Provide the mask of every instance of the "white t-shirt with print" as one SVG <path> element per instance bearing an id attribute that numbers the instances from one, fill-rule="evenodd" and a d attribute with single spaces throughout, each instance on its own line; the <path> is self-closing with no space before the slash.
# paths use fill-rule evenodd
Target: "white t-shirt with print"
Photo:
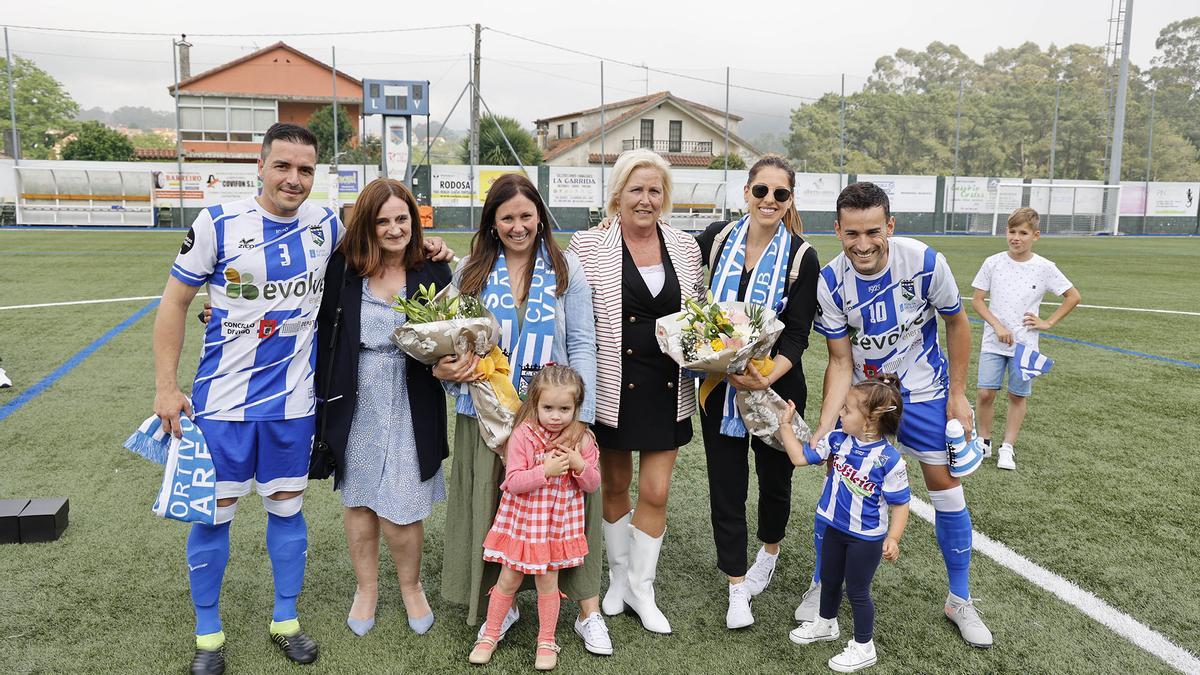
<path id="1" fill-rule="evenodd" d="M 1001 252 L 987 258 L 972 282 L 972 287 L 990 293 L 990 310 L 1014 335 L 1014 345 L 1017 341 L 1037 351 L 1039 330 L 1024 326 L 1024 314 L 1029 311 L 1039 316 L 1039 306 L 1047 290 L 1060 296 L 1074 286 L 1052 261 L 1033 253 L 1028 261 L 1020 262 L 1012 259 L 1008 252 Z M 985 323 L 981 351 L 1011 356 L 1015 347 L 1000 342 L 990 324 Z"/>

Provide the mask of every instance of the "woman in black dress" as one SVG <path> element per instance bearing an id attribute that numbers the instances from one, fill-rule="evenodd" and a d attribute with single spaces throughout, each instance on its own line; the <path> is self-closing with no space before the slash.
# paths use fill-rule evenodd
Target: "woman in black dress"
<path id="1" fill-rule="evenodd" d="M 666 526 L 666 503 L 678 448 L 692 439 L 690 418 L 695 408 L 694 380 L 683 375 L 677 364 L 661 352 L 654 337 L 655 319 L 679 311 L 685 297 L 702 297 L 705 289 L 701 275 L 701 253 L 693 237 L 670 227 L 660 216 L 671 211 L 669 165 L 659 155 L 644 149 L 623 153 L 616 162 L 607 207 L 612 226 L 576 233 L 570 247 L 580 257 L 593 292 L 597 346 L 597 402 L 595 432 L 600 447 L 605 540 L 611 581 L 601 607 L 611 616 L 629 608 L 638 614 L 645 628 L 655 633 L 670 633 L 670 623 L 656 606 L 653 583 Z M 630 496 L 634 451 L 639 451 L 638 505 L 635 513 Z"/>

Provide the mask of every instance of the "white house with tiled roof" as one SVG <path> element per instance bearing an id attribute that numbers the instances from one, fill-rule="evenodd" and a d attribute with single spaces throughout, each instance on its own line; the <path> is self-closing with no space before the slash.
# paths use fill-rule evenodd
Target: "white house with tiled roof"
<path id="1" fill-rule="evenodd" d="M 725 153 L 725 111 L 680 98 L 666 91 L 604 105 L 603 148 L 601 134 L 601 107 L 593 108 L 536 120 L 537 139 L 546 163 L 555 166 L 588 166 L 613 163 L 622 151 L 635 148 L 647 148 L 659 153 L 674 166 L 706 168 L 715 156 Z M 743 118 L 730 113 L 728 141 L 730 153 L 741 155 L 748 165 L 763 153 L 737 135 L 737 127 Z"/>

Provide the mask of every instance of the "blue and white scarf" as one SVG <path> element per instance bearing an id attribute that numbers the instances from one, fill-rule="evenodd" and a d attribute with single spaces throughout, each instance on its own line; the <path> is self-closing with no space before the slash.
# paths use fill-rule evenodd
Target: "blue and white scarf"
<path id="1" fill-rule="evenodd" d="M 163 476 L 153 510 L 157 516 L 188 522 L 214 524 L 217 504 L 215 470 L 206 440 L 198 427 L 187 416 L 180 414 L 181 438 L 170 437 L 161 428 L 161 420 L 156 416 L 151 416 L 126 440 L 125 447 L 145 458 L 164 465 Z"/>
<path id="2" fill-rule="evenodd" d="M 1054 363 L 1052 359 L 1019 342 L 1014 347 L 1014 359 L 1021 375 L 1022 381 L 1028 382 L 1035 377 L 1049 372 Z"/>
<path id="3" fill-rule="evenodd" d="M 493 314 L 500 326 L 500 348 L 509 358 L 514 387 L 521 399 L 525 399 L 531 379 L 551 357 L 555 334 L 557 306 L 557 279 L 548 249 L 543 246 L 535 253 L 533 274 L 528 291 L 523 323 L 519 323 L 517 314 L 518 304 L 513 296 L 503 248 L 486 282 L 481 297 L 485 308 Z M 469 397 L 459 394 L 455 410 L 465 414 L 477 416 Z"/>
<path id="4" fill-rule="evenodd" d="M 791 247 L 792 235 L 781 221 L 774 236 L 760 257 L 748 284 L 744 301 L 773 309 L 777 312 L 782 311 L 786 297 L 786 290 L 788 255 Z M 714 300 L 720 302 L 738 300 L 738 290 L 745 263 L 746 238 L 750 229 L 748 214 L 737 222 L 727 237 L 716 267 L 712 272 L 710 287 Z M 720 434 L 736 437 L 746 436 L 747 431 L 735 404 L 736 390 L 727 385 Z"/>

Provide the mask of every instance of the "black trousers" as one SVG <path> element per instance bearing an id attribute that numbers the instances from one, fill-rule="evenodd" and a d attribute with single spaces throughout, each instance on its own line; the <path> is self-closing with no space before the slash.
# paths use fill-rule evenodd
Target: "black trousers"
<path id="1" fill-rule="evenodd" d="M 843 582 L 852 607 L 855 640 L 861 644 L 870 641 L 873 635 L 875 612 L 870 590 L 872 579 L 881 559 L 883 540 L 870 541 L 861 539 L 830 526 L 826 529 L 822 544 L 821 563 L 821 594 L 819 615 L 825 619 L 836 618 L 841 603 Z"/>
<path id="2" fill-rule="evenodd" d="M 710 393 L 706 406 L 708 413 L 701 411 L 701 424 L 705 449 L 709 484 L 711 519 L 717 553 L 718 568 L 729 577 L 745 576 L 747 569 L 748 529 L 746 519 L 746 503 L 748 495 L 749 469 L 747 446 L 753 450 L 759 489 L 757 538 L 764 543 L 775 543 L 783 540 L 791 509 L 791 479 L 794 468 L 786 453 L 772 448 L 756 438 L 723 436 L 720 432 L 725 386 L 723 382 Z"/>

